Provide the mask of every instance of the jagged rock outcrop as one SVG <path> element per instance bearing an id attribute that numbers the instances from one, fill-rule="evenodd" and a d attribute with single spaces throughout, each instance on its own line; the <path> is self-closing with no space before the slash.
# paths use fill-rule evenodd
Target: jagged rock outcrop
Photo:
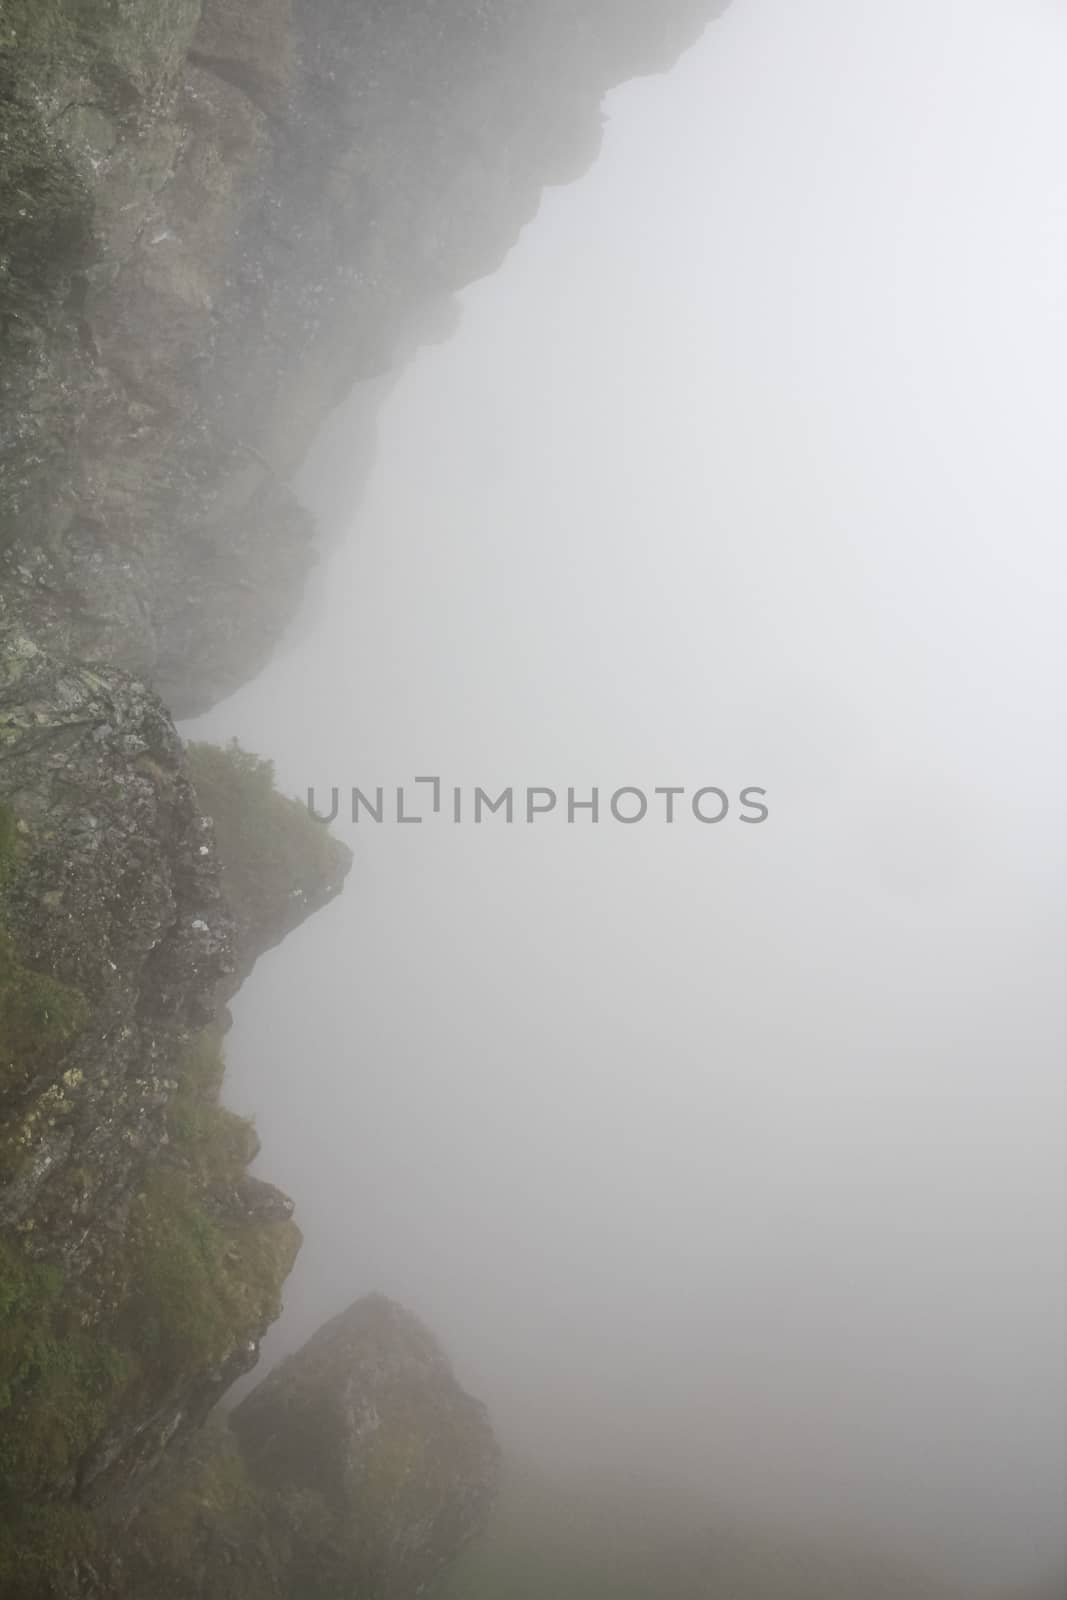
<path id="1" fill-rule="evenodd" d="M 68 1265 L 90 1244 L 95 1219 L 107 1216 L 126 1193 L 136 1166 L 159 1146 L 177 1056 L 190 1035 L 214 1019 L 216 990 L 234 965 L 232 914 L 223 899 L 213 834 L 186 774 L 183 747 L 161 702 L 141 684 L 116 670 L 55 661 L 25 637 L 0 634 L 0 801 L 8 821 L 0 895 L 0 927 L 8 954 L 0 1042 L 2 1141 L 0 1145 L 0 1221 L 25 1233 L 61 1240 Z"/>
<path id="2" fill-rule="evenodd" d="M 340 891 L 352 864 L 351 851 L 310 815 L 306 805 L 284 796 L 275 788 L 273 767 L 270 761 L 245 751 L 234 740 L 226 750 L 206 744 L 191 744 L 187 750 L 188 769 L 202 807 L 212 817 L 222 872 L 222 887 L 236 924 L 234 971 L 223 982 L 220 998 L 228 998 L 248 975 L 258 957 L 282 942 L 309 917 L 326 906 Z"/>
<path id="3" fill-rule="evenodd" d="M 26 1519 L 60 1503 L 104 1501 L 155 1462 L 170 1440 L 201 1421 L 230 1383 L 253 1365 L 299 1243 L 290 1200 L 246 1171 L 258 1148 L 250 1126 L 221 1107 L 221 1006 L 260 951 L 339 890 L 351 858 L 299 805 L 274 793 L 269 766 L 233 751 L 200 752 L 206 790 L 226 816 L 234 876 L 229 898 L 214 826 L 190 780 L 187 754 L 159 698 L 117 669 L 58 662 L 24 636 L 7 633 L 0 656 L 0 1421 L 0 1593 L 27 1547 Z M 246 803 L 256 856 L 254 916 L 240 893 L 247 864 L 237 802 Z M 227 813 L 222 797 L 228 780 L 237 799 Z"/>
<path id="4" fill-rule="evenodd" d="M 236 751 L 186 750 L 158 697 L 118 670 L 56 662 L 25 637 L 0 634 L 0 822 L 0 1222 L 28 1242 L 47 1241 L 72 1271 L 93 1247 L 97 1228 L 122 1207 L 137 1174 L 167 1140 L 167 1123 L 192 1046 L 220 1015 L 220 1003 L 263 952 L 340 891 L 352 856 L 298 805 L 275 792 L 270 764 Z M 199 795 L 189 778 L 192 765 L 201 781 Z"/>
<path id="5" fill-rule="evenodd" d="M 124 1600 L 325 1600 L 413 1600 L 484 1526 L 499 1478 L 498 1450 L 483 1407 L 462 1390 L 438 1344 L 414 1317 L 379 1296 L 354 1303 L 262 1383 L 225 1422 L 189 1439 L 153 1480 L 115 1512 L 107 1574 L 110 1591 Z"/>
<path id="6" fill-rule="evenodd" d="M 414 1317 L 380 1296 L 358 1302 L 320 1330 L 298 1354 L 287 1359 L 235 1409 L 230 1420 L 252 1479 L 272 1494 L 313 1507 L 319 1532 L 310 1548 L 295 1551 L 292 1593 L 362 1594 L 373 1600 L 401 1600 L 418 1593 L 484 1524 L 497 1480 L 498 1452 L 483 1406 L 461 1390 L 438 1343 Z"/>
<path id="7" fill-rule="evenodd" d="M 0 279 L 0 584 L 24 626 L 56 653 L 112 662 L 152 682 L 180 715 L 205 707 L 259 669 L 294 612 L 313 552 L 311 521 L 286 484 L 328 411 L 358 382 L 385 371 L 421 340 L 451 327 L 453 292 L 496 267 L 537 207 L 543 187 L 580 174 L 599 149 L 603 91 L 630 75 L 667 65 L 722 0 L 321 0 L 170 0 L 150 7 L 93 0 L 2 0 L 0 15 L 0 95 L 4 95 Z"/>

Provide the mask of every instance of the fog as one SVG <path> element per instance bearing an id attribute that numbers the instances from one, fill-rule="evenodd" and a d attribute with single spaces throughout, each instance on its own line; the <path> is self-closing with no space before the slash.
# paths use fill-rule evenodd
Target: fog
<path id="1" fill-rule="evenodd" d="M 910 0 L 884 7 L 839 0 L 737 0 L 674 70 L 611 95 L 602 158 L 579 184 L 551 191 L 500 273 L 465 292 L 459 332 L 417 356 L 385 398 L 373 467 L 362 485 L 366 398 L 356 395 L 307 465 L 300 488 L 312 504 L 348 508 L 290 643 L 255 683 L 185 732 L 240 741 L 275 760 L 284 789 L 343 792 L 336 830 L 357 852 L 345 895 L 258 966 L 234 1007 L 227 1096 L 261 1131 L 260 1171 L 296 1197 L 306 1243 L 265 1358 L 273 1361 L 361 1291 L 382 1289 L 426 1316 L 513 1452 L 560 1473 L 622 1466 L 724 1514 L 857 1531 L 979 1592 L 1064 1568 L 1063 738 L 1067 365 L 1067 8 L 1053 0 Z M 700 824 L 684 799 L 671 826 L 657 797 L 642 824 L 616 823 L 607 802 L 621 786 L 767 790 L 767 822 Z M 350 788 L 406 787 L 422 826 L 350 821 L 343 803 Z M 451 822 L 451 789 L 517 790 L 517 821 Z M 525 823 L 526 786 L 557 790 L 558 811 Z M 446 785 L 441 815 L 412 779 L 430 774 Z M 601 821 L 565 805 L 600 787 Z"/>

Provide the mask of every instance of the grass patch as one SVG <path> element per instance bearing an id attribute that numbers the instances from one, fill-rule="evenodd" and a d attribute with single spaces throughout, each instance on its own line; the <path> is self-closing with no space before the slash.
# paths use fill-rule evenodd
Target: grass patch
<path id="1" fill-rule="evenodd" d="M 193 743 L 187 750 L 189 771 L 204 811 L 213 818 L 227 896 L 245 928 L 270 929 L 291 912 L 290 899 L 297 891 L 310 899 L 320 898 L 337 888 L 352 861 L 349 851 L 322 824 L 314 820 L 304 804 L 277 791 L 273 763 L 246 751 L 234 740 L 227 747 Z"/>
<path id="2" fill-rule="evenodd" d="M 16 1246 L 0 1241 L 0 1505 L 51 1490 L 72 1474 L 80 1457 L 104 1431 L 111 1402 L 130 1371 L 126 1357 L 112 1344 L 80 1326 L 72 1306 L 64 1298 L 64 1275 L 58 1267 L 30 1260 Z"/>
<path id="3" fill-rule="evenodd" d="M 9 806 L 0 803 L 0 885 L 4 881 L 10 871 L 15 859 L 17 840 L 17 823 L 14 812 Z"/>
<path id="4" fill-rule="evenodd" d="M 136 1557 L 149 1566 L 152 1578 L 169 1594 L 174 1576 L 189 1580 L 196 1564 L 189 1559 L 221 1528 L 230 1539 L 248 1533 L 250 1524 L 263 1526 L 264 1514 L 259 1495 L 248 1477 L 243 1459 L 225 1422 L 213 1419 L 174 1463 L 163 1463 L 156 1492 L 151 1495 L 136 1521 L 134 1546 Z"/>
<path id="5" fill-rule="evenodd" d="M 84 1561 L 91 1560 L 97 1549 L 96 1531 L 89 1515 L 79 1508 L 67 1505 L 25 1506 L 9 1514 L 0 1512 L 0 1593 L 24 1600 L 53 1600 L 56 1582 Z"/>
<path id="6" fill-rule="evenodd" d="M 279 1315 L 282 1289 L 301 1241 L 293 1222 L 246 1219 L 233 1199 L 256 1143 L 252 1127 L 217 1103 L 224 1066 L 218 1029 L 208 1029 L 189 1044 L 169 1116 L 170 1145 L 133 1200 L 124 1236 L 117 1237 L 84 1276 L 68 1282 L 59 1268 L 33 1260 L 17 1241 L 0 1242 L 0 1508 L 70 1491 L 83 1457 L 125 1416 L 149 1412 L 180 1383 L 205 1376 Z"/>
<path id="7" fill-rule="evenodd" d="M 128 1334 L 151 1373 L 179 1377 L 216 1365 L 280 1314 L 282 1288 L 299 1248 L 300 1233 L 292 1222 L 242 1225 L 224 1223 L 212 1215 L 193 1173 L 166 1167 L 153 1172 L 130 1212 L 131 1294 L 127 1309 Z"/>
<path id="8" fill-rule="evenodd" d="M 52 47 L 74 34 L 68 9 L 60 0 L 0 0 L 0 36 L 4 50 L 13 52 L 47 46 Z"/>
<path id="9" fill-rule="evenodd" d="M 88 1019 L 89 1008 L 84 996 L 75 988 L 25 966 L 18 960 L 14 939 L 0 929 L 0 1092 L 19 1086 L 42 1068 L 53 1063 L 84 1027 Z"/>
<path id="10" fill-rule="evenodd" d="M 218 1104 L 225 1067 L 221 1031 L 213 1026 L 199 1033 L 188 1046 L 178 1066 L 178 1088 L 168 1112 L 168 1132 L 172 1146 L 186 1167 L 208 1184 L 235 1184 L 258 1151 L 258 1141 L 252 1123 Z"/>

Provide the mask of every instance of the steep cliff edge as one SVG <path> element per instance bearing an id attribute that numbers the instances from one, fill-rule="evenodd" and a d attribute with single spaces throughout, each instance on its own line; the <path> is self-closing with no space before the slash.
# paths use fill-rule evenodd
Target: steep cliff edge
<path id="1" fill-rule="evenodd" d="M 290 1200 L 246 1171 L 258 1148 L 253 1129 L 220 1105 L 223 1003 L 263 949 L 339 891 L 351 859 L 298 804 L 275 794 L 269 768 L 238 751 L 198 752 L 200 795 L 189 782 L 187 756 L 160 701 L 116 669 L 58 664 L 27 639 L 7 637 L 0 678 L 0 1525 L 0 1592 L 17 1595 L 69 1560 L 93 1526 L 68 1508 L 104 1505 L 153 1467 L 169 1443 L 200 1423 L 231 1382 L 253 1365 L 300 1243 Z M 248 823 L 222 827 L 223 852 L 205 806 Z M 242 893 L 255 864 L 255 898 Z"/>
<path id="2" fill-rule="evenodd" d="M 171 717 L 206 707 L 259 670 L 294 614 L 315 550 L 315 528 L 288 481 L 333 406 L 455 323 L 455 291 L 498 266 L 548 185 L 576 177 L 598 151 L 602 93 L 623 78 L 669 65 L 721 0 L 143 0 L 0 0 L 0 1593 L 120 1594 L 94 1544 L 171 1447 L 195 1451 L 195 1429 L 227 1386 L 253 1363 L 299 1241 L 289 1200 L 248 1174 L 255 1134 L 219 1104 L 226 1003 L 259 956 L 341 888 L 346 855 L 272 786 L 269 766 L 239 751 L 184 750 Z"/>
<path id="3" fill-rule="evenodd" d="M 583 172 L 599 149 L 602 93 L 630 75 L 668 65 L 721 0 L 228 0 L 163 0 L 149 8 L 122 0 L 0 0 L 0 232 L 0 585 L 23 626 L 52 652 L 113 663 L 151 682 L 179 716 L 204 708 L 259 670 L 294 612 L 313 553 L 312 524 L 286 484 L 325 416 L 357 382 L 385 371 L 420 341 L 451 326 L 453 292 L 496 268 L 537 206 L 543 188 Z"/>

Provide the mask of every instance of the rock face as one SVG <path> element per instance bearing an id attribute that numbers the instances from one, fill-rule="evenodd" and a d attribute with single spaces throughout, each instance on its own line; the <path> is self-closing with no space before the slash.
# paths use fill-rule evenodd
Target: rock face
<path id="1" fill-rule="evenodd" d="M 543 187 L 576 177 L 598 152 L 602 93 L 629 75 L 667 65 L 720 5 L 720 0 L 328 0 L 167 0 L 149 7 L 118 0 L 3 0 L 0 91 L 7 90 L 0 197 L 3 403 L 0 455 L 0 583 L 23 620 L 56 653 L 110 662 L 151 681 L 179 715 L 204 708 L 258 670 L 293 614 L 313 552 L 311 522 L 286 483 L 327 413 L 360 381 L 384 372 L 418 342 L 452 326 L 454 291 L 495 269 L 537 207 Z"/>
<path id="2" fill-rule="evenodd" d="M 205 794 L 227 818 L 232 881 L 227 895 L 215 828 L 191 782 L 186 753 L 159 698 L 117 669 L 58 662 L 23 635 L 6 634 L 0 672 L 0 1420 L 0 1580 L 26 1506 L 101 1501 L 155 1462 L 171 1439 L 200 1421 L 230 1383 L 254 1364 L 262 1335 L 280 1310 L 280 1290 L 300 1244 L 289 1199 L 246 1172 L 258 1146 L 251 1128 L 221 1107 L 221 1004 L 262 949 L 341 889 L 349 854 L 297 805 L 275 794 L 268 765 L 230 751 L 202 761 Z M 259 859 L 253 916 L 241 895 L 248 850 L 236 815 L 251 789 L 248 811 Z"/>
<path id="3" fill-rule="evenodd" d="M 135 1164 L 159 1145 L 176 1055 L 189 1034 L 214 1019 L 216 988 L 233 966 L 233 917 L 222 896 L 212 830 L 186 776 L 182 746 L 160 701 L 142 685 L 117 671 L 53 660 L 26 638 L 6 635 L 0 672 L 0 800 L 7 808 L 9 832 L 0 901 L 12 975 L 16 962 L 37 985 L 56 986 L 20 1019 L 13 978 L 0 1032 L 4 1140 L 0 1157 L 0 1220 L 29 1232 L 62 1233 L 69 1261 L 96 1216 L 105 1216 L 128 1187 Z M 83 1174 L 74 1193 L 67 1182 L 72 1167 Z"/>
<path id="4" fill-rule="evenodd" d="M 184 750 L 171 717 L 206 707 L 258 671 L 294 614 L 315 551 L 312 519 L 288 483 L 330 412 L 361 383 L 376 393 L 415 346 L 455 326 L 455 291 L 498 266 L 548 185 L 576 177 L 599 149 L 601 95 L 615 82 L 668 65 L 723 3 L 719 0 L 39 0 L 0 1 L 0 1594 L 122 1595 L 122 1518 L 168 1450 L 218 1483 L 245 1472 L 233 1439 L 198 1462 L 195 1426 L 256 1355 L 299 1242 L 290 1201 L 248 1173 L 255 1135 L 220 1105 L 225 1004 L 262 953 L 338 892 L 350 862 L 298 805 L 274 794 L 269 765 L 240 751 Z M 393 1308 L 373 1301 L 338 1321 L 237 1414 L 256 1487 L 229 1508 L 258 1528 L 287 1527 L 296 1555 L 271 1552 L 262 1582 L 231 1560 L 220 1522 L 193 1589 L 176 1567 L 174 1594 L 411 1594 L 479 1520 L 493 1472 L 484 1419 L 455 1386 L 428 1336 Z M 277 1445 L 285 1412 L 299 1474 L 285 1481 Z M 322 1418 L 317 1450 L 299 1407 Z M 308 1509 L 296 1532 L 276 1508 Z M 250 1586 L 226 1589 L 227 1569 Z"/>
<path id="5" fill-rule="evenodd" d="M 272 1494 L 313 1505 L 326 1537 L 298 1556 L 293 1593 L 323 1592 L 397 1600 L 418 1593 L 484 1525 L 497 1479 L 498 1453 L 484 1408 L 461 1389 L 436 1341 L 412 1316 L 381 1297 L 362 1300 L 324 1327 L 300 1352 L 283 1363 L 233 1412 L 231 1423 L 252 1480 Z M 328 1550 L 332 1585 L 323 1590 L 323 1551 Z"/>
<path id="6" fill-rule="evenodd" d="M 113 1539 L 100 1576 L 108 1592 L 128 1600 L 309 1600 L 414 1600 L 466 1543 L 482 1531 L 498 1481 L 498 1453 L 483 1407 L 461 1389 L 435 1340 L 411 1315 L 378 1296 L 355 1303 L 284 1364 L 233 1413 L 229 1425 L 217 1422 L 181 1443 L 151 1481 L 112 1513 L 122 1535 Z"/>
<path id="7" fill-rule="evenodd" d="M 242 750 L 234 741 L 227 750 L 197 743 L 187 747 L 188 770 L 201 804 L 213 820 L 222 872 L 222 890 L 235 916 L 235 969 L 225 977 L 221 991 L 227 999 L 248 975 L 259 956 L 280 943 L 314 913 L 323 908 L 339 894 L 352 863 L 351 852 L 309 816 L 306 806 L 276 792 L 272 763 Z"/>

